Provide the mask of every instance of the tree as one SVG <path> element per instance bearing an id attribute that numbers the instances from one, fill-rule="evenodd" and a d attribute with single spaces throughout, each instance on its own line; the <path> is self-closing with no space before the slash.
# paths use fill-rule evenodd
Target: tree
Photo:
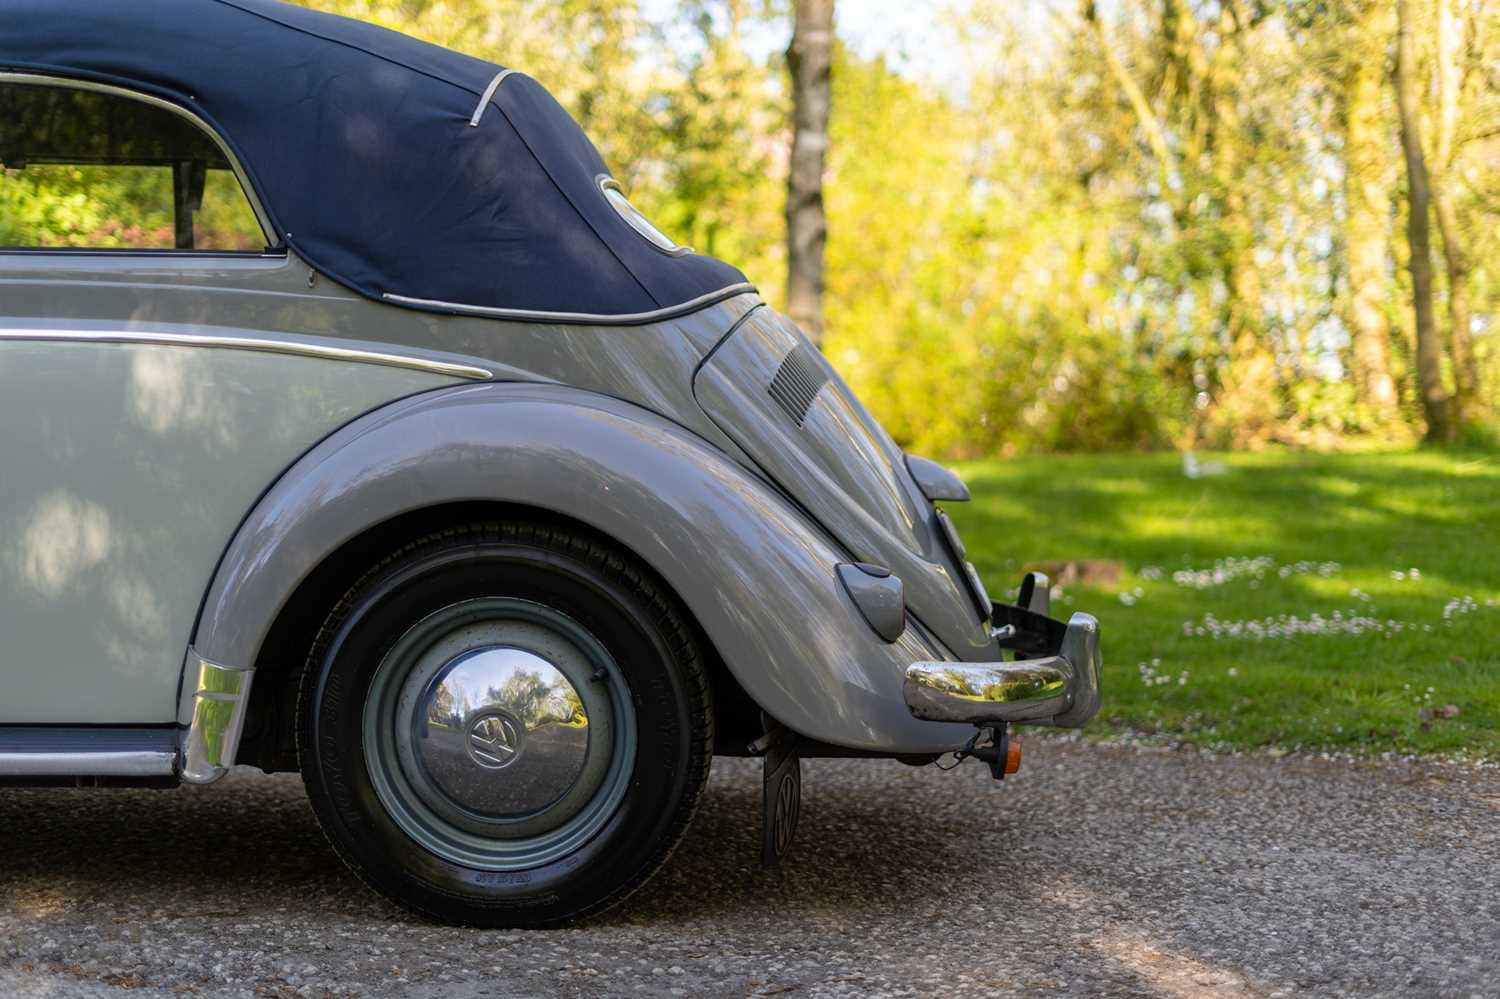
<path id="1" fill-rule="evenodd" d="M 1390 195 L 1386 151 L 1388 134 L 1383 113 L 1384 80 L 1390 27 L 1389 8 L 1383 0 L 1364 0 L 1354 3 L 1350 22 L 1342 33 L 1343 48 L 1339 99 L 1343 134 L 1345 217 L 1343 227 L 1347 260 L 1348 298 L 1346 312 L 1358 398 L 1378 422 L 1386 423 L 1398 416 L 1398 396 L 1389 361 L 1390 328 L 1384 308 L 1388 252 Z"/>
<path id="2" fill-rule="evenodd" d="M 1284 417 L 1282 377 L 1267 320 L 1267 284 L 1260 259 L 1269 214 L 1263 204 L 1276 176 L 1287 173 L 1287 123 L 1273 119 L 1276 106 L 1256 87 L 1255 61 L 1271 54 L 1266 32 L 1258 32 L 1264 13 L 1231 0 L 1205 11 L 1184 0 L 1164 0 L 1152 6 L 1151 60 L 1133 76 L 1107 35 L 1103 14 L 1094 0 L 1084 0 L 1080 9 L 1101 52 L 1107 73 L 1126 99 L 1154 161 L 1144 193 L 1168 211 L 1179 246 L 1173 268 L 1182 293 L 1205 293 L 1219 303 L 1201 340 L 1198 372 L 1207 381 L 1200 387 L 1201 421 L 1212 439 L 1250 446 L 1274 438 Z"/>
<path id="3" fill-rule="evenodd" d="M 761 29 L 750 0 L 694 0 L 679 8 L 680 29 L 693 43 L 661 50 L 658 57 L 672 61 L 659 72 L 651 106 L 659 127 L 656 150 L 623 166 L 636 182 L 631 195 L 639 207 L 681 243 L 739 265 L 770 301 L 779 298 L 785 251 L 783 200 L 786 188 L 783 174 L 785 105 L 775 88 L 772 69 L 746 49 L 745 34 Z"/>
<path id="4" fill-rule="evenodd" d="M 1400 130 L 1408 184 L 1408 235 L 1419 386 L 1429 441 L 1452 441 L 1457 430 L 1442 372 L 1443 350 L 1437 334 L 1434 316 L 1430 235 L 1430 183 L 1422 144 L 1412 4 L 1410 0 L 1397 0 L 1397 56 L 1395 82 L 1400 122 Z"/>
<path id="5" fill-rule="evenodd" d="M 794 0 L 794 28 L 787 56 L 792 85 L 793 129 L 787 193 L 788 266 L 787 297 L 788 313 L 815 344 L 822 344 L 823 328 L 824 252 L 827 236 L 823 184 L 831 102 L 834 0 Z"/>
<path id="6" fill-rule="evenodd" d="M 1456 205 L 1456 136 L 1468 73 L 1464 64 L 1464 24 L 1459 18 L 1451 0 L 1437 0 L 1436 90 L 1437 102 L 1432 177 L 1432 197 L 1447 267 L 1448 289 L 1449 339 L 1455 386 L 1453 420 L 1464 423 L 1478 416 L 1481 405 L 1478 386 L 1479 378 L 1472 341 L 1472 259 Z"/>
<path id="7" fill-rule="evenodd" d="M 1500 0 L 1406 0 L 1409 45 L 1396 81 L 1397 3 L 1382 0 L 936 0 L 915 44 L 943 56 L 875 54 L 836 45 L 832 0 L 300 0 L 403 30 L 533 74 L 580 120 L 635 203 L 679 242 L 741 266 L 768 301 L 783 301 L 904 448 L 971 457 L 1030 450 L 1282 443 L 1334 446 L 1354 432 L 1383 445 L 1407 440 L 1429 424 L 1434 441 L 1491 417 L 1500 376 Z M 0 225 L 37 224 L 12 204 L 50 213 L 43 224 L 87 225 L 91 206 L 26 193 L 37 164 L 0 178 Z M 793 35 L 785 63 L 762 44 L 774 32 Z"/>

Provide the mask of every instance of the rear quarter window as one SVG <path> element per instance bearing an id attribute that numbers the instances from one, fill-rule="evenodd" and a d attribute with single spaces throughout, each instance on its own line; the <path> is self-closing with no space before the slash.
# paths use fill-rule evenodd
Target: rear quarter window
<path id="1" fill-rule="evenodd" d="M 228 252 L 259 252 L 266 247 L 266 235 L 226 155 L 212 137 L 179 113 L 127 96 L 51 84 L 0 80 L 0 246 L 9 249 L 190 250 Z"/>

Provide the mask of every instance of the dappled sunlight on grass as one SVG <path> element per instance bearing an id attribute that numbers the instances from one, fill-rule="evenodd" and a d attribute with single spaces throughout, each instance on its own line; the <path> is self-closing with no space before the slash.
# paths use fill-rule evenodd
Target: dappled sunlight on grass
<path id="1" fill-rule="evenodd" d="M 1093 731 L 1143 731 L 1207 744 L 1326 747 L 1365 750 L 1467 751 L 1500 757 L 1500 564 L 1490 556 L 1500 541 L 1500 465 L 1489 456 L 1427 452 L 1351 455 L 1265 454 L 1212 455 L 1229 467 L 1224 475 L 1188 480 L 1177 455 L 1090 455 L 972 463 L 959 468 L 975 492 L 973 504 L 952 507 L 974 559 L 999 592 L 1030 562 L 1088 559 L 1120 559 L 1125 570 L 1115 585 L 1063 587 L 1057 609 L 1090 609 L 1102 619 L 1106 665 L 1105 705 Z"/>
<path id="2" fill-rule="evenodd" d="M 1307 483 L 1309 487 L 1329 495 L 1344 498 L 1351 498 L 1361 494 L 1362 488 L 1360 484 L 1349 479 L 1324 476 L 1309 477 Z"/>

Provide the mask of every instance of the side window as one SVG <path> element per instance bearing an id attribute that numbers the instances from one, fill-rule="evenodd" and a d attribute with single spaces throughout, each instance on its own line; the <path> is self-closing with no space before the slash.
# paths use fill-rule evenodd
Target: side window
<path id="1" fill-rule="evenodd" d="M 120 95 L 52 84 L 0 80 L 0 248 L 25 249 L 58 248 L 244 251 L 263 251 L 267 239 L 227 157 L 216 142 L 192 121 L 168 109 Z"/>

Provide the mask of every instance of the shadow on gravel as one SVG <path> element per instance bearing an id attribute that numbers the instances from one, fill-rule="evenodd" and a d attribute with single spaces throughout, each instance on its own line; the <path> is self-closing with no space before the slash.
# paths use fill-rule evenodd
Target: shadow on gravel
<path id="1" fill-rule="evenodd" d="M 925 795 L 920 785 L 931 780 L 955 780 L 930 770 L 916 771 L 894 763 L 847 762 L 837 765 L 876 768 L 893 779 L 883 787 L 874 781 L 857 793 L 819 780 L 831 767 L 824 761 L 804 761 L 805 794 L 799 838 L 781 864 L 767 871 L 759 868 L 761 800 L 759 763 L 720 760 L 715 764 L 719 777 L 700 809 L 686 838 L 661 873 L 626 906 L 602 918 L 610 922 L 691 923 L 737 911 L 760 910 L 857 923 L 873 915 L 907 912 L 952 900 L 951 886 L 966 873 L 978 873 L 986 884 L 1026 883 L 1006 860 L 1023 828 L 1000 808 L 987 830 L 975 829 L 971 817 Z M 1004 800 L 1002 791 L 974 783 L 976 794 L 996 794 L 995 804 Z M 993 902 L 999 907 L 1022 896 L 1001 890 Z"/>
<path id="2" fill-rule="evenodd" d="M 624 906 L 579 927 L 554 933 L 490 933 L 436 926 L 388 908 L 345 871 L 323 841 L 297 779 L 239 775 L 217 786 L 173 791 L 0 791 L 0 821 L 5 847 L 0 866 L 0 963 L 76 978 L 193 989 L 216 982 L 228 941 L 235 980 L 271 997 L 299 994 L 288 969 L 320 968 L 332 944 L 345 968 L 333 995 L 385 994 L 394 963 L 404 966 L 401 983 L 434 982 L 437 966 L 423 968 L 413 954 L 480 967 L 499 958 L 507 968 L 556 961 L 559 946 L 614 966 L 608 984 L 582 977 L 554 994 L 668 994 L 652 965 L 719 964 L 691 981 L 696 995 L 742 995 L 815 986 L 956 995 L 1069 988 L 1085 994 L 1159 995 L 1160 977 L 1131 966 L 1130 952 L 1144 935 L 1114 943 L 1119 953 L 1093 952 L 1088 967 L 1059 959 L 1074 912 L 1035 896 L 1036 860 L 1055 861 L 1050 830 L 1005 807 L 1013 791 L 963 773 L 948 776 L 890 765 L 808 762 L 803 829 L 793 853 L 774 871 L 758 870 L 759 767 L 746 761 L 721 761 L 686 840 L 656 878 Z M 364 956 L 349 940 L 377 946 Z"/>
<path id="3" fill-rule="evenodd" d="M 751 761 L 721 760 L 688 835 L 664 869 L 629 902 L 598 919 L 557 933 L 487 933 L 426 924 L 388 907 L 345 871 L 325 844 L 296 777 L 237 776 L 217 786 L 169 791 L 0 791 L 0 964 L 67 968 L 82 950 L 101 968 L 125 967 L 154 982 L 281 981 L 286 968 L 319 967 L 335 952 L 348 990 L 361 995 L 402 968 L 400 982 L 427 981 L 447 968 L 525 968 L 532 957 L 561 974 L 574 962 L 594 963 L 560 994 L 595 995 L 609 975 L 608 993 L 665 994 L 655 966 L 703 975 L 692 994 L 746 994 L 747 983 L 843 983 L 856 991 L 888 985 L 960 995 L 1040 991 L 1138 995 L 1489 993 L 1498 978 L 1500 785 L 1490 778 L 1443 779 L 1418 769 L 1144 753 L 1043 742 L 1020 780 L 997 786 L 975 766 L 951 774 L 862 761 L 807 761 L 802 833 L 781 867 L 758 870 L 760 768 Z M 223 951 L 226 973 L 195 956 Z"/>
<path id="4" fill-rule="evenodd" d="M 252 916 L 313 906 L 409 919 L 379 902 L 342 866 L 323 839 L 297 778 L 244 772 L 214 787 L 153 791 L 142 790 L 0 789 L 0 829 L 4 829 L 4 859 L 0 866 L 0 910 L 29 910 L 39 918 L 61 908 L 107 906 L 122 899 L 149 905 L 159 914 Z M 798 844 L 780 868 L 758 869 L 760 804 L 758 764 L 718 760 L 714 779 L 683 842 L 657 877 L 624 905 L 591 925 L 688 923 L 764 906 L 849 917 L 866 910 L 904 909 L 942 895 L 929 870 L 960 871 L 981 860 L 970 852 L 974 830 L 957 816 L 948 822 L 919 795 L 826 795 L 816 786 L 820 762 L 805 763 L 809 786 Z M 985 836 L 987 848 L 1003 847 L 1007 834 L 1002 820 Z M 987 881 L 1007 881 L 993 854 L 984 861 Z"/>
<path id="5" fill-rule="evenodd" d="M 0 892 L 4 909 L 32 909 L 39 918 L 67 908 L 97 909 L 149 907 L 155 917 L 231 915 L 245 917 L 347 899 L 350 909 L 372 909 L 361 885 L 343 869 L 323 840 L 297 778 L 238 776 L 215 787 L 166 790 L 22 790 L 0 789 L 0 829 L 4 829 L 4 861 L 0 865 Z"/>

